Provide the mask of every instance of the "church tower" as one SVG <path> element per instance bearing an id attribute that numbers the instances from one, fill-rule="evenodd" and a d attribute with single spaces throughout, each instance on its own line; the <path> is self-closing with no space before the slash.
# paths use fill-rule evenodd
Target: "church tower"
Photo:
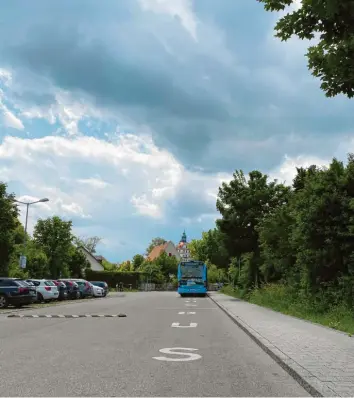
<path id="1" fill-rule="evenodd" d="M 188 246 L 186 232 L 184 231 L 182 235 L 181 239 L 176 248 L 181 258 L 181 261 L 191 261 L 190 252 L 188 248 Z"/>

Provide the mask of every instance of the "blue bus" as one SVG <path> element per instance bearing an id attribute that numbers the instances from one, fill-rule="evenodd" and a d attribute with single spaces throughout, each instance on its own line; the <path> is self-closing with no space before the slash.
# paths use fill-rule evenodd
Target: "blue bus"
<path id="1" fill-rule="evenodd" d="M 185 262 L 181 262 L 178 266 L 178 293 L 183 297 L 189 295 L 197 295 L 206 296 L 207 290 L 207 266 L 201 261 L 187 261 Z"/>

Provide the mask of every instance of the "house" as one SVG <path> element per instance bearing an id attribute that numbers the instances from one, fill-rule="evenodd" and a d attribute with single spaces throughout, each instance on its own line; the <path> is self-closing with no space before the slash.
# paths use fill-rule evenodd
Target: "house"
<path id="1" fill-rule="evenodd" d="M 95 256 L 88 251 L 85 247 L 81 246 L 79 246 L 78 249 L 82 253 L 83 253 L 90 265 L 91 270 L 96 271 L 104 271 L 104 269 L 101 263 L 97 260 Z"/>
<path id="2" fill-rule="evenodd" d="M 102 265 L 103 263 L 103 261 L 107 261 L 103 256 L 99 255 L 96 255 L 94 256 L 98 262 Z"/>
<path id="3" fill-rule="evenodd" d="M 180 256 L 175 246 L 172 241 L 169 241 L 164 244 L 154 247 L 154 248 L 150 253 L 147 258 L 151 261 L 155 260 L 157 258 L 164 252 L 168 255 L 170 256 L 174 256 L 179 260 L 180 260 Z"/>

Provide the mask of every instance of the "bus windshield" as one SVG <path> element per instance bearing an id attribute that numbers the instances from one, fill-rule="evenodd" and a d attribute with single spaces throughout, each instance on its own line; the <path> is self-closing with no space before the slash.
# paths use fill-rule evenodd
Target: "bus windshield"
<path id="1" fill-rule="evenodd" d="M 184 264 L 180 266 L 181 274 L 181 279 L 187 279 L 191 278 L 196 279 L 202 279 L 203 277 L 203 272 L 204 266 L 199 264 L 195 265 Z"/>

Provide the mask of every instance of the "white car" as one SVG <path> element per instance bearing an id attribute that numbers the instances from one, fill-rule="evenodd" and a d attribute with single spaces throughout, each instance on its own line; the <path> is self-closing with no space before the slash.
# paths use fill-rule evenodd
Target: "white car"
<path id="1" fill-rule="evenodd" d="M 51 281 L 49 281 L 45 279 L 28 279 L 30 280 L 26 280 L 26 282 L 31 282 L 35 285 L 37 293 L 37 299 L 39 302 L 57 300 L 59 296 L 59 291 L 56 285 Z"/>
<path id="2" fill-rule="evenodd" d="M 93 293 L 94 298 L 95 297 L 104 297 L 104 289 L 98 286 L 96 286 L 92 284 L 89 282 L 90 285 Z"/>

